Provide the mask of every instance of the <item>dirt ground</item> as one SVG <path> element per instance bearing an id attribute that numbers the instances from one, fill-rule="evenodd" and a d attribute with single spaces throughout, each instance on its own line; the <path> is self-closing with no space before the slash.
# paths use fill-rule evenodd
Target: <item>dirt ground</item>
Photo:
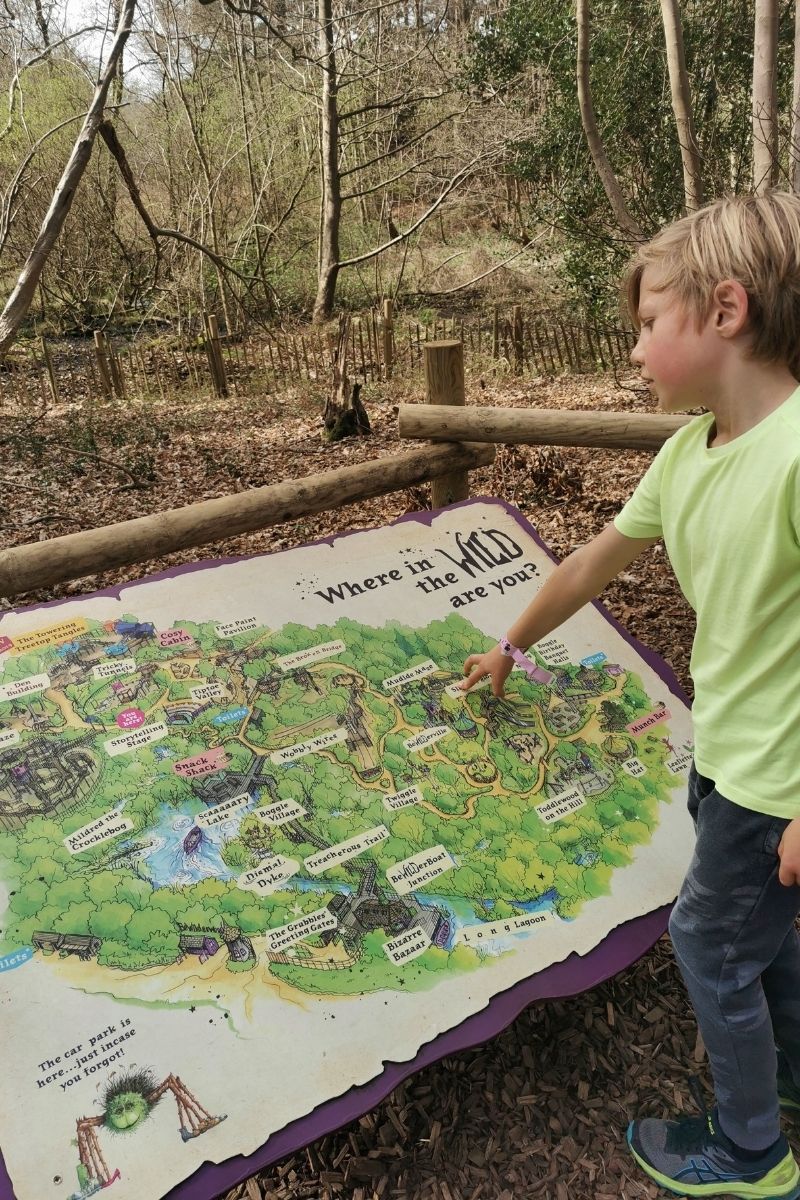
<path id="1" fill-rule="evenodd" d="M 666 936 L 640 962 L 596 990 L 567 1000 L 532 1006 L 491 1043 L 437 1063 L 408 1080 L 371 1113 L 227 1192 L 226 1200 L 326 1200 L 401 1197 L 411 1200 L 608 1200 L 658 1196 L 658 1189 L 643 1181 L 624 1148 L 624 1132 L 631 1115 L 663 1115 L 693 1108 L 686 1082 L 692 1072 L 708 1082 L 702 1049 Z M 189 400 L 173 408 L 151 404 L 63 405 L 57 410 L 23 412 L 0 399 L 0 487 L 5 498 L 0 513 L 0 538 L 4 547 L 88 528 L 409 449 L 396 438 L 395 403 L 422 398 L 421 387 L 397 384 L 364 392 L 374 436 L 330 445 L 321 441 L 317 402 L 288 395 L 225 401 Z M 635 452 L 499 447 L 495 465 L 472 473 L 472 495 L 497 495 L 518 506 L 560 557 L 590 538 L 608 522 L 630 493 L 652 456 Z M 159 560 L 0 602 L 0 610 L 87 592 L 201 558 L 277 551 L 339 532 L 381 524 L 429 504 L 426 487 L 339 509 Z M 659 545 L 610 585 L 602 600 L 630 632 L 668 661 L 686 691 L 693 621 Z M 475 376 L 468 381 L 468 403 L 550 408 L 651 411 L 655 402 L 629 378 L 590 376 L 493 382 Z"/>

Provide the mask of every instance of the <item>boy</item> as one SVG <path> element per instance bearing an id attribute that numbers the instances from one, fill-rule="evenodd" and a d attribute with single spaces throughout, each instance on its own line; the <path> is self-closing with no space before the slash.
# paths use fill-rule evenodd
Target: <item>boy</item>
<path id="1" fill-rule="evenodd" d="M 800 909 L 800 352 L 800 196 L 777 193 L 720 200 L 666 228 L 638 251 L 629 269 L 626 292 L 640 335 L 631 357 L 667 412 L 703 407 L 708 410 L 669 439 L 614 522 L 562 562 L 496 648 L 465 660 L 465 691 L 489 674 L 494 694 L 500 696 L 514 660 L 579 609 L 661 535 L 679 582 L 698 619 L 690 666 L 694 682 L 695 760 L 689 777 L 689 805 L 697 830 L 696 851 L 670 920 L 670 935 L 709 1056 L 717 1103 L 712 1114 L 676 1121 L 632 1121 L 627 1141 L 638 1164 L 661 1185 L 684 1196 L 800 1198 L 800 1170 L 779 1127 L 779 1107 L 800 1108 L 800 942 L 794 921 Z"/>

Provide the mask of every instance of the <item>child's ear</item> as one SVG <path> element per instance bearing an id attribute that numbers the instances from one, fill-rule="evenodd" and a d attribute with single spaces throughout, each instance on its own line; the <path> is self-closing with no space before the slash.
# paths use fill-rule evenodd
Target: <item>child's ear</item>
<path id="1" fill-rule="evenodd" d="M 735 337 L 743 331 L 747 323 L 748 313 L 748 294 L 740 282 L 728 279 L 718 283 L 714 289 L 711 312 L 716 331 L 722 336 L 728 338 Z"/>

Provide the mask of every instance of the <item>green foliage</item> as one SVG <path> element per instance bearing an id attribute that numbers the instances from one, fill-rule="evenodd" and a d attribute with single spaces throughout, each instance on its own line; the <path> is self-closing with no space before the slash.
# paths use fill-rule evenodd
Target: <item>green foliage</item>
<path id="1" fill-rule="evenodd" d="M 515 171 L 534 188 L 533 218 L 562 231 L 560 270 L 576 300 L 590 310 L 607 315 L 618 311 L 616 284 L 630 251 L 620 235 L 586 143 L 579 113 L 576 84 L 577 32 L 573 5 L 561 0 L 514 0 L 474 36 L 467 76 L 472 87 L 497 86 L 528 113 L 532 134 L 516 148 Z M 680 153 L 671 103 L 663 28 L 658 0 L 599 0 L 591 6 L 591 87 L 603 144 L 633 215 L 648 236 L 663 224 L 683 214 L 683 189 Z M 751 166 L 750 92 L 751 88 L 754 0 L 691 0 L 681 6 L 686 57 L 707 198 L 748 188 Z M 789 5 L 782 6 L 778 80 L 782 112 L 789 112 L 793 37 Z M 530 112 L 529 82 L 532 69 L 542 82 L 541 102 Z"/>

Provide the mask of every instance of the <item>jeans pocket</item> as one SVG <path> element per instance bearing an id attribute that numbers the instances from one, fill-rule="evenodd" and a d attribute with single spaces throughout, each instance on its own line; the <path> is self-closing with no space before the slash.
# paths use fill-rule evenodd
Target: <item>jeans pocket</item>
<path id="1" fill-rule="evenodd" d="M 771 859 L 776 859 L 778 854 L 778 848 L 786 828 L 789 822 L 785 819 L 777 818 L 773 818 L 770 822 L 765 835 L 763 845 L 762 852 Z"/>

